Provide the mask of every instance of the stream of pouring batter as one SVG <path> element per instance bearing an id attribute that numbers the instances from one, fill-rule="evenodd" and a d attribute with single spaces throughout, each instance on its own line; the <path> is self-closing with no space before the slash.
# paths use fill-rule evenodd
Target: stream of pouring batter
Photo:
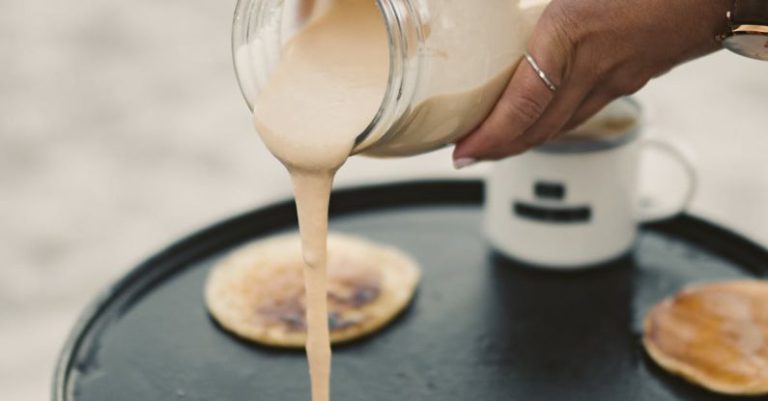
<path id="1" fill-rule="evenodd" d="M 327 304 L 327 233 L 329 201 L 334 175 L 351 153 L 356 137 L 365 130 L 381 104 L 388 80 L 389 60 L 386 28 L 374 0 L 334 0 L 324 14 L 314 19 L 286 44 L 280 63 L 254 107 L 255 126 L 268 148 L 288 168 L 295 192 L 305 262 L 306 314 L 308 337 L 306 348 L 308 357 L 313 401 L 330 401 L 331 350 L 329 336 Z"/>
<path id="2" fill-rule="evenodd" d="M 306 347 L 310 371 L 313 401 L 329 401 L 330 391 L 331 354 L 327 306 L 327 236 L 329 200 L 334 176 L 352 152 L 356 139 L 367 127 L 377 113 L 387 88 L 389 75 L 389 46 L 386 26 L 374 0 L 326 0 L 321 15 L 312 15 L 311 21 L 284 46 L 281 59 L 270 80 L 256 101 L 254 112 L 255 126 L 270 151 L 287 167 L 292 180 L 296 198 L 305 261 L 306 317 L 308 336 Z M 413 108 L 411 115 L 396 134 L 398 147 L 406 149 L 414 146 L 425 151 L 455 139 L 481 121 L 503 90 L 514 68 L 513 63 L 481 85 L 461 91 L 450 91 L 424 100 Z M 382 154 L 398 155 L 397 147 L 391 148 Z M 476 68 L 485 68 L 482 62 Z"/>

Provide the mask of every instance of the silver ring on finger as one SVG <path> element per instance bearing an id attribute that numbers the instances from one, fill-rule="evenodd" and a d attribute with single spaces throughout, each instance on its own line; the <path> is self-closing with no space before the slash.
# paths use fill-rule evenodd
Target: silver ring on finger
<path id="1" fill-rule="evenodd" d="M 525 58 L 530 66 L 532 67 L 538 76 L 547 87 L 549 89 L 553 92 L 557 92 L 558 88 L 536 61 L 530 54 L 531 53 L 525 52 Z"/>

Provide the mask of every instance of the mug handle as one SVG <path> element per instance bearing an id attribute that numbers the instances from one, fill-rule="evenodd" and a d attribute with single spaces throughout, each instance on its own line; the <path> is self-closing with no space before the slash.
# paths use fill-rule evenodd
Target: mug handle
<path id="1" fill-rule="evenodd" d="M 651 223 L 666 220 L 674 217 L 680 214 L 687 209 L 694 197 L 699 186 L 699 178 L 694 160 L 693 152 L 686 146 L 666 140 L 652 138 L 644 140 L 641 146 L 643 152 L 652 151 L 658 152 L 670 158 L 678 163 L 683 169 L 686 175 L 687 181 L 687 188 L 682 198 L 676 206 L 670 206 L 664 207 L 656 205 L 651 202 L 641 203 L 637 211 L 639 223 Z"/>

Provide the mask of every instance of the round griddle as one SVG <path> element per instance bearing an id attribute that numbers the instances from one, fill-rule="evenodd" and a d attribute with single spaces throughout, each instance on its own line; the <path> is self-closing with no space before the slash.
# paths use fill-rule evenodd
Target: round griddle
<path id="1" fill-rule="evenodd" d="M 333 196 L 331 229 L 395 245 L 413 255 L 423 266 L 424 278 L 414 303 L 391 327 L 370 338 L 334 350 L 332 394 L 335 401 L 432 400 L 610 401 L 725 400 L 663 372 L 646 356 L 640 342 L 642 318 L 650 306 L 688 284 L 711 280 L 767 276 L 768 251 L 722 228 L 688 215 L 644 228 L 633 254 L 609 266 L 573 273 L 560 273 L 531 269 L 493 254 L 481 235 L 482 183 L 474 181 L 440 181 L 389 185 L 339 191 Z M 210 267 L 231 249 L 251 240 L 285 230 L 296 230 L 294 203 L 285 202 L 225 221 L 174 244 L 136 268 L 93 304 L 79 321 L 60 358 L 54 382 L 54 401 L 167 401 L 171 400 L 268 401 L 309 401 L 307 364 L 303 352 L 273 350 L 239 341 L 220 329 L 205 311 L 202 289 Z"/>

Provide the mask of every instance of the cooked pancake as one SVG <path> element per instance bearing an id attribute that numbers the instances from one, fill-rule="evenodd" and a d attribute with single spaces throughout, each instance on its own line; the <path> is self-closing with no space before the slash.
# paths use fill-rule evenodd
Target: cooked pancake
<path id="1" fill-rule="evenodd" d="M 281 347 L 303 347 L 306 340 L 305 309 L 305 294 L 303 276 L 304 263 L 302 258 L 300 238 L 296 234 L 257 241 L 236 250 L 215 266 L 209 275 L 205 291 L 206 302 L 211 315 L 227 330 L 242 338 L 266 345 Z M 328 241 L 328 304 L 331 341 L 335 344 L 353 340 L 370 334 L 382 328 L 404 310 L 413 298 L 420 276 L 417 264 L 401 251 L 346 235 L 330 234 Z"/>
<path id="2" fill-rule="evenodd" d="M 644 345 L 651 357 L 664 369 L 715 392 L 734 395 L 753 395 L 768 394 L 768 282 L 754 280 L 717 283 L 691 287 L 656 305 L 648 314 L 645 321 Z"/>

